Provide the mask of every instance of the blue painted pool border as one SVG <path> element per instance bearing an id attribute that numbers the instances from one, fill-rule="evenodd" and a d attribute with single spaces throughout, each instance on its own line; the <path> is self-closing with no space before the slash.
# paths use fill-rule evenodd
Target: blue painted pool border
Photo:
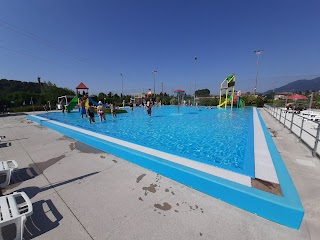
<path id="1" fill-rule="evenodd" d="M 284 193 L 283 197 L 265 192 L 224 179 L 190 168 L 153 156 L 134 150 L 81 133 L 74 130 L 57 125 L 49 121 L 45 121 L 40 119 L 35 116 L 29 115 L 29 119 L 38 123 L 89 145 L 107 152 L 167 177 L 226 202 L 267 219 L 294 229 L 299 229 L 303 216 L 304 212 L 298 195 L 273 141 L 269 133 L 265 131 L 266 127 L 263 123 L 263 126 L 269 148 L 276 166 L 281 169 L 277 170 L 278 176 L 283 173 L 285 176 L 279 178 Z"/>

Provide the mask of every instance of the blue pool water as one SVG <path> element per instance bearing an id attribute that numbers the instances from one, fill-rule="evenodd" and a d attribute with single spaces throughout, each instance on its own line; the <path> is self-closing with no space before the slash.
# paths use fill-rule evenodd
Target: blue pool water
<path id="1" fill-rule="evenodd" d="M 55 112 L 40 114 L 40 116 L 109 136 L 162 151 L 204 163 L 220 167 L 246 175 L 253 176 L 254 163 L 253 158 L 253 112 L 252 108 L 237 109 L 229 110 L 209 109 L 201 108 L 200 111 L 190 107 L 181 107 L 179 114 L 176 106 L 164 106 L 157 108 L 153 108 L 151 119 L 144 108 L 135 107 L 133 113 L 127 109 L 128 113 L 124 114 L 118 114 L 116 119 L 107 114 L 107 122 L 100 122 L 96 114 L 96 124 L 90 124 L 86 118 L 82 118 L 78 112 L 67 113 Z"/>

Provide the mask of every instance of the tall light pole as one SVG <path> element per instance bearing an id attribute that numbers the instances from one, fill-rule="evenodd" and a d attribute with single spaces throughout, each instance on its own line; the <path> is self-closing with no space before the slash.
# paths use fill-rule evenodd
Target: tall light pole
<path id="1" fill-rule="evenodd" d="M 273 93 L 273 108 L 275 104 L 274 105 L 275 96 L 275 92 L 276 80 L 274 80 Z"/>
<path id="2" fill-rule="evenodd" d="M 194 99 L 194 107 L 196 104 L 196 88 L 197 74 L 197 56 L 195 56 L 194 60 L 195 58 L 195 84 Z"/>
<path id="3" fill-rule="evenodd" d="M 155 76 L 157 72 L 157 70 L 155 70 L 152 72 L 154 76 L 154 100 L 155 98 Z"/>
<path id="4" fill-rule="evenodd" d="M 123 74 L 121 72 L 120 74 L 122 78 L 122 84 L 121 97 L 123 96 Z"/>
<path id="5" fill-rule="evenodd" d="M 256 95 L 257 84 L 258 78 L 259 61 L 259 59 L 260 54 L 264 53 L 263 52 L 263 50 L 256 50 L 253 52 L 257 55 L 257 59 L 256 74 L 256 78 L 254 91 L 254 95 Z"/>

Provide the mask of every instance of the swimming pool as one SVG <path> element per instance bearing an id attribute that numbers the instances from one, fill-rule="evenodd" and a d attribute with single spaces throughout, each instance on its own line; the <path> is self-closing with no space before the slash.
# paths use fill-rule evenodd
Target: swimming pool
<path id="1" fill-rule="evenodd" d="M 144 109 L 136 108 L 133 113 L 123 114 L 113 120 L 109 114 L 107 123 L 89 124 L 87 119 L 81 119 L 79 113 L 63 114 L 61 112 L 41 114 L 41 116 L 29 115 L 27 118 L 41 125 L 52 129 L 72 138 L 150 170 L 238 207 L 260 216 L 292 228 L 299 229 L 304 213 L 300 199 L 287 170 L 262 118 L 256 108 L 235 109 L 231 110 L 217 109 L 211 110 L 203 108 L 199 112 L 194 108 L 182 108 L 180 113 L 177 113 L 177 107 L 154 108 L 152 118 L 148 117 Z M 204 146 L 225 147 L 225 152 L 220 152 L 211 147 L 216 153 L 212 158 L 204 158 L 196 152 L 188 152 L 180 151 L 180 155 L 188 157 L 180 157 L 177 150 L 182 149 L 180 145 L 176 144 L 175 138 L 186 144 L 191 138 L 189 149 L 198 149 L 202 144 L 211 143 Z M 280 184 L 283 196 L 279 196 L 252 187 L 252 178 L 259 179 L 267 182 Z M 225 157 L 225 164 L 214 159 L 221 157 L 223 153 Z M 154 143 L 156 149 L 170 149 L 166 151 L 155 150 L 149 146 Z M 235 156 L 228 158 L 229 152 L 237 152 Z M 251 172 L 254 176 L 245 175 L 239 172 Z M 120 140 L 129 135 L 132 139 Z M 243 162 L 237 161 L 243 156 Z M 174 154 L 167 153 L 176 151 Z M 238 152 L 234 149 L 241 149 Z"/>
<path id="2" fill-rule="evenodd" d="M 208 109 L 202 108 L 198 110 L 188 107 L 181 107 L 179 113 L 177 107 L 169 106 L 163 106 L 158 108 L 154 108 L 151 119 L 144 108 L 136 107 L 133 112 L 128 111 L 126 114 L 118 114 L 117 118 L 112 118 L 109 114 L 107 117 L 107 122 L 100 123 L 96 115 L 96 124 L 89 124 L 87 118 L 81 118 L 79 112 L 74 112 L 67 114 L 56 112 L 41 114 L 39 116 L 71 125 L 133 143 L 193 160 L 226 169 L 246 175 L 254 177 L 253 134 L 252 108 L 226 110 Z"/>

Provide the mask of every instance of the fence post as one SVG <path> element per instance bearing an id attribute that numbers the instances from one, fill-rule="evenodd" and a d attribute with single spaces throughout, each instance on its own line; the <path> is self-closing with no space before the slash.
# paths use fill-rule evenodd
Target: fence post
<path id="1" fill-rule="evenodd" d="M 302 122 L 300 131 L 299 140 L 300 143 L 301 139 L 303 128 L 304 123 L 304 119 L 302 116 Z"/>
<path id="2" fill-rule="evenodd" d="M 319 139 L 318 141 L 320 133 L 320 128 L 318 123 L 317 130 L 317 134 L 316 135 L 314 147 L 312 151 L 312 156 L 315 157 L 316 155 L 316 153 L 318 145 Z"/>
<path id="3" fill-rule="evenodd" d="M 279 121 L 281 124 L 281 118 L 282 110 L 280 108 L 280 114 Z"/>
<path id="4" fill-rule="evenodd" d="M 292 133 L 292 129 L 293 123 L 294 114 L 292 113 L 291 123 L 290 126 L 290 130 L 291 132 L 289 133 Z"/>
<path id="5" fill-rule="evenodd" d="M 284 123 L 282 124 L 284 124 L 284 128 L 287 126 L 285 125 L 287 113 L 286 111 L 284 119 Z"/>

